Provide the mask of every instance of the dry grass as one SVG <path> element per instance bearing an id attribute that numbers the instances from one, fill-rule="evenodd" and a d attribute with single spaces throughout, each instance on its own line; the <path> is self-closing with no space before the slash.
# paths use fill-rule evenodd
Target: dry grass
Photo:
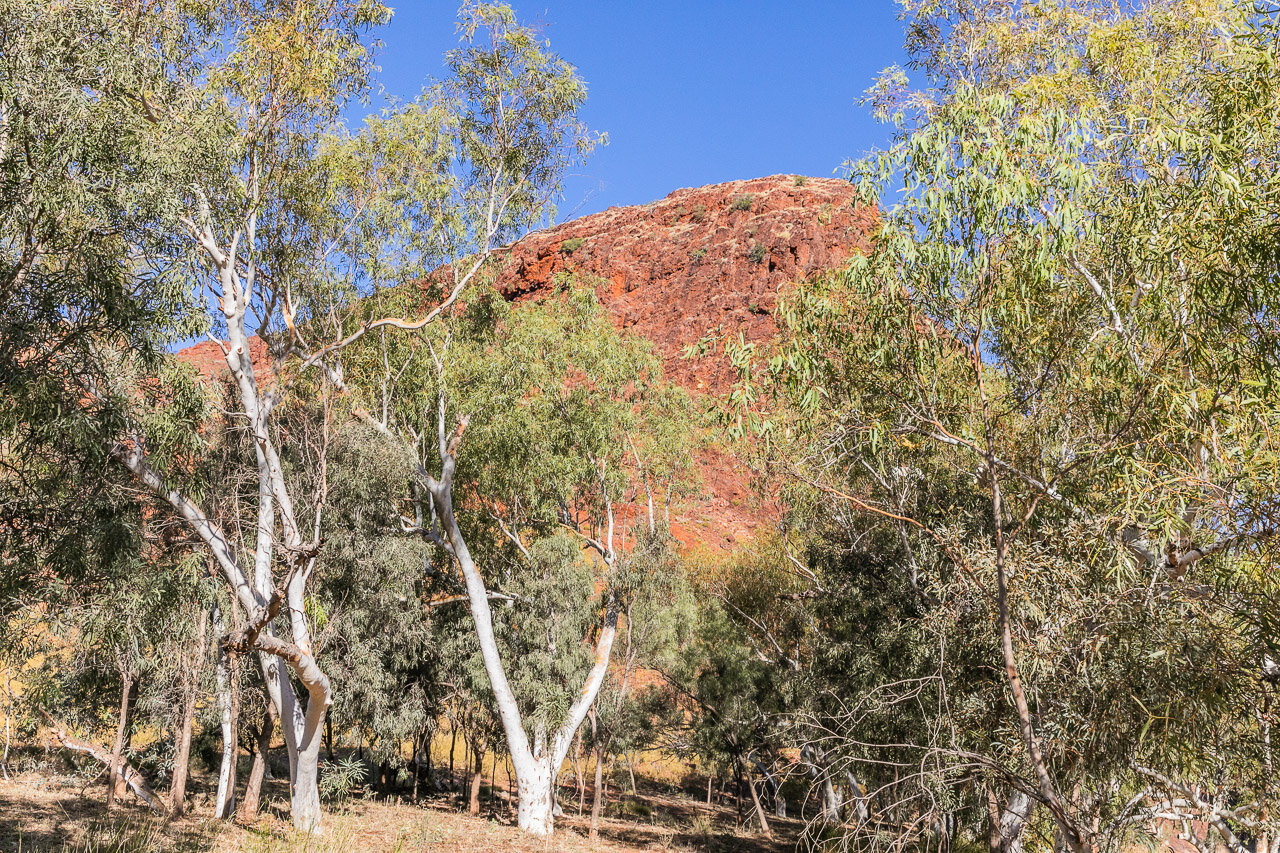
<path id="1" fill-rule="evenodd" d="M 626 799 L 631 819 L 603 819 L 598 843 L 587 840 L 588 821 L 566 803 L 569 814 L 558 820 L 554 838 L 537 840 L 520 832 L 513 824 L 508 803 L 495 798 L 488 814 L 476 817 L 457 812 L 451 799 L 440 798 L 412 804 L 395 800 L 357 799 L 327 812 L 325 835 L 318 837 L 296 834 L 288 824 L 282 784 L 269 791 L 263 816 L 251 826 L 213 821 L 204 787 L 197 783 L 194 813 L 164 824 L 136 805 L 119 806 L 108 813 L 102 802 L 100 783 L 87 787 L 76 777 L 29 773 L 0 782 L 0 853 L 44 853 L 48 851 L 82 851 L 86 853 L 113 853 L 206 851 L 260 853 L 332 853 L 388 851 L 439 851 L 443 853 L 502 850 L 518 853 L 631 853 L 656 850 L 772 853 L 795 849 L 796 823 L 785 821 L 775 828 L 780 840 L 770 843 L 737 826 L 732 808 L 710 808 L 687 798 L 658 794 Z"/>

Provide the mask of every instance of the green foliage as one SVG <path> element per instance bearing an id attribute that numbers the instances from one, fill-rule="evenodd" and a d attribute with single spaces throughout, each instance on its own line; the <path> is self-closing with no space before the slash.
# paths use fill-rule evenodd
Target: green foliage
<path id="1" fill-rule="evenodd" d="M 768 249 L 762 244 L 754 244 L 747 253 L 749 260 L 756 264 L 761 264 L 768 255 Z"/>
<path id="2" fill-rule="evenodd" d="M 699 248 L 691 251 L 689 257 L 691 262 L 695 264 L 700 263 L 707 255 L 709 251 L 705 248 Z"/>
<path id="3" fill-rule="evenodd" d="M 353 755 L 337 761 L 324 763 L 320 769 L 319 786 L 321 797 L 330 802 L 341 802 L 350 798 L 355 789 L 365 782 L 368 770 L 363 761 Z"/>
<path id="4" fill-rule="evenodd" d="M 755 198 L 753 194 L 747 194 L 735 197 L 730 206 L 730 210 L 735 211 L 750 211 L 754 203 Z"/>
<path id="5" fill-rule="evenodd" d="M 566 240 L 561 243 L 560 250 L 563 254 L 569 255 L 574 253 L 577 249 L 581 247 L 586 240 L 583 238 L 580 237 L 576 238 L 571 238 Z"/>
<path id="6" fill-rule="evenodd" d="M 426 602 L 445 586 L 427 543 L 387 530 L 389 496 L 402 490 L 408 459 L 361 423 L 351 422 L 339 429 L 330 449 L 327 470 L 329 508 L 324 517 L 323 535 L 326 539 L 326 570 L 315 592 L 329 615 L 325 626 L 317 624 L 319 657 L 328 676 L 343 689 L 336 693 L 331 712 L 336 730 L 362 732 L 372 761 L 400 763 L 403 743 L 420 741 L 439 715 L 448 691 L 442 683 L 441 629 L 426 611 Z"/>
<path id="7" fill-rule="evenodd" d="M 912 755 L 978 755 L 1097 820 L 1108 820 L 1153 777 L 1138 766 L 1194 784 L 1265 788 L 1252 763 L 1269 722 L 1244 711 L 1271 700 L 1255 673 L 1267 642 L 1255 613 L 1263 586 L 1249 578 L 1270 551 L 1279 470 L 1274 439 L 1275 254 L 1264 224 L 1276 173 L 1275 82 L 1259 75 L 1277 61 L 1275 20 L 1228 4 L 1151 4 L 1122 10 L 1074 3 L 908 3 L 910 49 L 927 85 L 913 92 L 900 69 L 889 69 L 868 96 L 896 131 L 891 147 L 848 166 L 863 204 L 890 197 L 869 255 L 784 295 L 776 313 L 784 336 L 774 347 L 728 342 L 741 376 L 725 421 L 734 432 L 756 434 L 764 468 L 779 473 L 803 559 L 793 564 L 813 588 L 834 592 L 833 610 L 813 605 L 815 659 L 836 655 L 807 694 L 820 737 L 872 779 L 902 744 Z M 974 838 L 982 838 L 982 790 L 956 800 L 955 786 L 965 771 L 941 762 L 894 796 L 962 816 Z M 763 654 L 777 656 L 789 648 L 785 631 L 741 606 L 740 622 Z M 1215 663 L 1252 660 L 1237 678 Z M 1123 815 L 1114 832 L 1137 832 L 1135 819 Z M 1043 813 L 1043 829 L 1072 819 Z M 1025 686 L 1026 714 L 1013 702 Z"/>

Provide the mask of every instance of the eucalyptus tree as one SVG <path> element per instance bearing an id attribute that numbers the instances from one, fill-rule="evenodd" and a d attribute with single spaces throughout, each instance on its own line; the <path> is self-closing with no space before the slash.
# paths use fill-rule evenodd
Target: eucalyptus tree
<path id="1" fill-rule="evenodd" d="M 132 25 L 138 14 L 98 3 L 5 3 L 0 8 L 0 36 L 5 46 L 0 62 L 0 384 L 0 549 L 6 601 L 29 602 L 44 589 L 56 594 L 79 579 L 90 585 L 110 572 L 111 561 L 135 552 L 136 517 L 118 478 L 81 477 L 81 471 L 100 472 L 108 455 L 104 441 L 128 404 L 118 396 L 88 392 L 115 369 L 112 347 L 126 340 L 137 359 L 154 364 L 168 341 L 197 327 L 181 269 L 181 252 L 154 227 L 179 207 L 173 191 L 217 164 L 218 127 L 209 114 L 194 108 L 186 110 L 183 129 L 152 122 L 138 106 L 139 92 L 165 98 L 175 110 L 189 106 L 188 92 L 168 78 L 164 52 L 181 48 L 165 32 L 155 45 Z"/>
<path id="2" fill-rule="evenodd" d="M 655 724 L 648 711 L 656 692 L 642 688 L 643 673 L 670 671 L 678 659 L 680 647 L 689 640 L 697 616 L 693 590 L 684 576 L 685 567 L 676 554 L 675 541 L 650 512 L 648 524 L 637 533 L 635 543 L 619 567 L 622 586 L 635 591 L 626 598 L 621 614 L 622 628 L 621 642 L 591 717 L 591 735 L 588 742 L 594 755 L 596 777 L 593 792 L 591 836 L 598 834 L 598 819 L 604 805 L 603 767 L 619 755 L 627 755 L 633 795 L 636 781 L 629 754 L 654 746 Z"/>
<path id="3" fill-rule="evenodd" d="M 677 469 L 685 434 L 679 430 L 648 430 L 648 425 L 686 418 L 687 398 L 662 382 L 659 363 L 645 344 L 615 331 L 589 288 L 570 288 L 538 304 L 510 305 L 495 291 L 477 291 L 464 305 L 421 337 L 379 342 L 364 349 L 361 374 L 395 376 L 392 392 L 364 403 L 355 412 L 416 461 L 409 491 L 398 507 L 404 532 L 426 538 L 462 574 L 447 573 L 470 610 L 472 627 L 514 768 L 519 795 L 518 816 L 520 828 L 542 836 L 553 831 L 553 785 L 574 738 L 592 706 L 608 671 L 620 614 L 630 594 L 623 569 L 628 541 L 635 540 L 655 484 L 645 473 Z M 491 600 L 505 602 L 495 615 Z"/>
<path id="4" fill-rule="evenodd" d="M 1249 731 L 1235 733 L 1233 706 L 1257 684 L 1237 677 L 1216 711 L 1166 715 L 1133 707 L 1142 727 L 1113 712 L 1074 737 L 1107 741 L 1106 753 L 1071 748 L 1070 703 L 1055 704 L 1042 661 L 1070 648 L 1078 670 L 1125 680 L 1143 668 L 1119 639 L 1134 625 L 1179 612 L 1199 637 L 1222 636 L 1225 613 L 1200 601 L 1217 578 L 1256 567 L 1275 529 L 1275 253 L 1267 219 L 1275 206 L 1276 16 L 1231 4 L 1149 3 L 1118 8 L 1085 2 L 1030 3 L 907 3 L 909 47 L 927 88 L 911 90 L 905 71 L 891 68 L 869 93 L 873 105 L 895 128 L 894 144 L 849 168 L 866 202 L 900 186 L 903 200 L 885 211 L 872 250 L 839 274 L 794 290 L 778 309 L 787 339 L 765 359 L 740 347 L 739 429 L 755 428 L 772 445 L 774 470 L 833 519 L 882 533 L 903 574 L 926 599 L 946 599 L 966 584 L 991 600 L 985 607 L 1017 742 L 1000 756 L 967 754 L 1011 788 L 1033 797 L 1069 850 L 1112 844 L 1144 816 L 1185 810 L 1205 820 L 1228 846 L 1240 847 L 1228 818 L 1185 792 L 1227 773 L 1237 782 Z M 1139 637 L 1178 665 L 1180 683 L 1165 698 L 1185 710 L 1208 698 L 1194 681 L 1208 660 L 1161 628 Z M 1053 578 L 1055 610 L 1028 610 L 1043 578 Z M 771 390 L 786 403 L 771 412 L 750 408 Z M 1037 645 L 1036 634 L 1059 637 L 1059 651 Z M 1239 814 L 1266 815 L 1265 803 L 1251 802 Z M 1109 764 L 1088 766 L 1079 755 L 1105 757 Z M 1242 654 L 1237 640 L 1226 640 L 1230 658 Z"/>

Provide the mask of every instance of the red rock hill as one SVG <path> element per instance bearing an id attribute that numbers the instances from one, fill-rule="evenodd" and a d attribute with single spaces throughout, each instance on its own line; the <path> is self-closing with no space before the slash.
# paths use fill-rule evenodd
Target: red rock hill
<path id="1" fill-rule="evenodd" d="M 713 361 L 691 362 L 679 357 L 683 349 L 717 326 L 744 333 L 748 340 L 766 340 L 775 329 L 771 315 L 781 286 L 838 265 L 855 252 L 865 250 L 875 219 L 875 209 L 853 206 L 853 186 L 842 180 L 774 176 L 675 191 L 661 200 L 644 205 L 611 209 L 526 236 L 508 250 L 508 262 L 498 278 L 499 288 L 512 299 L 525 298 L 547 290 L 558 274 L 570 272 L 601 279 L 600 298 L 616 323 L 652 341 L 662 355 L 667 374 L 694 390 L 723 387 L 729 377 L 726 364 Z"/>
<path id="2" fill-rule="evenodd" d="M 616 324 L 650 340 L 662 356 L 666 374 L 694 392 L 716 393 L 725 389 L 733 376 L 724 359 L 685 360 L 682 351 L 718 326 L 757 342 L 767 339 L 776 331 L 772 315 L 780 287 L 839 265 L 856 252 L 865 251 L 877 217 L 874 208 L 854 206 L 854 188 L 846 181 L 782 175 L 674 191 L 662 200 L 639 206 L 611 209 L 526 236 L 510 248 L 497 284 L 510 299 L 535 298 L 551 289 L 558 274 L 572 273 L 601 280 L 596 292 Z M 704 486 L 672 519 L 673 533 L 685 544 L 721 550 L 748 536 L 774 516 L 751 495 L 745 466 L 724 452 L 706 450 L 694 459 Z"/>

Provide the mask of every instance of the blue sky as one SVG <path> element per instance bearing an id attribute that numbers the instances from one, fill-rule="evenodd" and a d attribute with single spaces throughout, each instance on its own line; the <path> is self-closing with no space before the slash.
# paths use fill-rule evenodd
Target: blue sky
<path id="1" fill-rule="evenodd" d="M 577 66 L 588 85 L 589 97 L 583 116 L 591 128 L 608 132 L 610 142 L 568 179 L 558 219 L 588 214 L 610 206 L 646 203 L 679 188 L 786 172 L 829 177 L 843 161 L 886 143 L 887 131 L 857 102 L 880 69 L 903 61 L 901 24 L 893 0 L 766 2 L 762 0 L 541 0 L 535 3 L 512 0 L 520 21 L 537 26 L 558 53 Z M 425 79 L 443 74 L 442 54 L 456 44 L 454 23 L 458 2 L 391 0 L 396 14 L 381 34 L 381 82 L 389 94 L 408 101 L 419 92 Z"/>

